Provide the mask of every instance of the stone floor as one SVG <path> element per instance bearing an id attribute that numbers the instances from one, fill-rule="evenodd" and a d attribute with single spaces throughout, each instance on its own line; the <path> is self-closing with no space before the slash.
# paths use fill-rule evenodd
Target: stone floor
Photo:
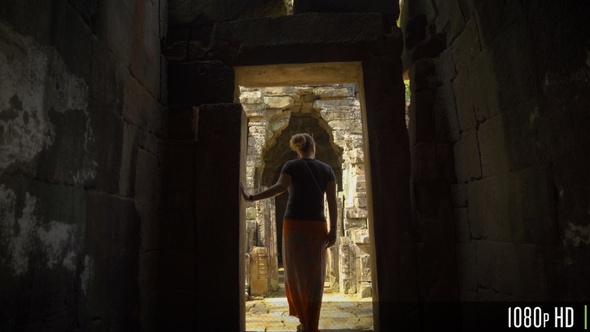
<path id="1" fill-rule="evenodd" d="M 321 331 L 332 332 L 373 331 L 373 311 L 371 298 L 365 298 L 361 299 L 352 295 L 345 295 L 338 293 L 325 292 L 320 317 L 319 328 Z M 295 331 L 299 322 L 297 318 L 289 316 L 288 311 L 288 306 L 284 291 L 284 287 L 281 283 L 279 290 L 262 299 L 250 300 L 246 302 L 246 331 L 250 332 L 259 331 Z"/>

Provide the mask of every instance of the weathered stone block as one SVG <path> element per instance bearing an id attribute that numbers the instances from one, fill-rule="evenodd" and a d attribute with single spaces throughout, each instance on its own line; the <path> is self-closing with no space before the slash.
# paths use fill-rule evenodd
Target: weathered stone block
<path id="1" fill-rule="evenodd" d="M 142 206 L 140 205 L 136 205 L 136 210 L 141 223 L 141 238 L 140 249 L 142 253 L 159 250 L 162 249 L 160 242 L 160 234 L 163 217 L 162 212 L 156 208 Z"/>
<path id="2" fill-rule="evenodd" d="M 482 238 L 495 241 L 502 241 L 509 242 L 513 237 L 513 230 L 515 225 L 511 224 L 510 219 L 510 215 L 514 206 L 511 202 L 510 191 L 510 181 L 508 176 L 503 175 L 472 182 L 468 183 L 469 218 L 472 228 L 472 234 L 474 238 Z"/>
<path id="3" fill-rule="evenodd" d="M 168 59 L 163 55 L 161 55 L 160 60 L 160 92 L 159 96 L 160 96 L 159 102 L 163 105 L 169 105 L 168 98 L 169 93 L 168 90 Z"/>
<path id="4" fill-rule="evenodd" d="M 269 291 L 269 269 L 267 257 L 267 248 L 263 247 L 254 247 L 250 254 L 250 265 L 249 269 L 250 273 L 250 295 L 267 295 Z"/>
<path id="5" fill-rule="evenodd" d="M 355 229 L 350 231 L 350 237 L 353 243 L 358 244 L 369 244 L 370 240 L 369 236 L 368 229 Z"/>
<path id="6" fill-rule="evenodd" d="M 473 131 L 472 131 L 462 133 L 462 139 L 454 144 L 455 170 L 457 182 L 462 183 L 468 182 L 474 179 L 481 179 L 482 175 L 479 147 L 477 139 L 477 134 Z"/>
<path id="7" fill-rule="evenodd" d="M 546 245 L 554 243 L 555 239 L 549 234 L 554 234 L 555 230 L 554 211 L 554 205 L 545 203 L 552 201 L 553 192 L 550 177 L 546 169 L 527 169 L 508 175 L 497 176 L 468 184 L 469 212 L 470 222 L 477 232 L 473 232 L 474 237 L 481 237 L 498 241 L 508 241 L 513 240 L 526 243 L 536 243 Z"/>
<path id="8" fill-rule="evenodd" d="M 156 156 L 159 161 L 161 161 L 163 148 L 163 143 L 162 139 L 152 133 L 140 129 L 139 134 L 139 147 Z"/>
<path id="9" fill-rule="evenodd" d="M 471 229 L 469 221 L 469 208 L 465 207 L 460 208 L 454 208 L 455 233 L 456 243 L 463 243 L 471 241 L 472 236 L 471 235 Z"/>
<path id="10" fill-rule="evenodd" d="M 533 166 L 539 162 L 543 157 L 551 154 L 552 149 L 540 142 L 539 128 L 541 117 L 538 105 L 533 101 L 506 110 L 502 115 L 504 125 L 504 139 L 506 143 L 506 151 L 509 169 L 521 169 Z M 555 141 L 550 145 L 568 146 L 572 144 L 569 143 Z M 550 132 L 564 138 L 566 135 L 557 134 L 562 131 L 554 129 Z M 576 145 L 583 149 L 578 140 Z M 569 125 L 567 131 L 573 129 Z"/>
<path id="11" fill-rule="evenodd" d="M 435 105 L 435 109 L 437 140 L 439 142 L 455 142 L 461 139 L 461 131 L 457 111 L 457 107 L 452 84 L 450 83 L 444 85 L 437 90 L 437 97 Z"/>
<path id="12" fill-rule="evenodd" d="M 244 248 L 240 247 L 241 230 L 237 223 L 240 219 L 243 212 L 237 192 L 240 184 L 240 157 L 245 137 L 242 132 L 247 127 L 242 117 L 243 112 L 240 104 L 209 104 L 200 106 L 198 126 L 198 143 L 196 156 L 195 199 L 196 233 L 201 235 L 197 244 L 196 253 L 206 253 L 197 257 L 195 266 L 197 271 L 196 291 L 199 296 L 195 296 L 198 317 L 206 317 L 214 322 L 208 329 L 219 329 L 228 331 L 239 330 L 240 314 L 243 310 L 244 294 L 243 279 L 243 273 L 237 269 L 243 261 Z M 224 234 L 223 246 L 219 244 L 219 237 L 214 234 Z M 224 324 L 218 325 L 220 320 L 228 321 Z M 228 284 L 226 280 L 235 280 L 236 282 Z M 236 191 L 226 189 L 236 187 Z M 218 276 L 225 275 L 224 279 Z M 213 253 L 210 248 L 215 248 Z"/>
<path id="13" fill-rule="evenodd" d="M 168 99 L 170 108 L 183 107 L 192 107 L 207 103 L 221 103 L 234 101 L 234 95 L 235 81 L 233 68 L 220 61 L 210 61 L 182 63 L 177 61 L 170 61 L 168 64 Z"/>
<path id="14" fill-rule="evenodd" d="M 492 81 L 495 83 L 495 90 L 489 91 L 480 91 L 490 94 L 487 99 L 490 103 L 491 112 L 502 112 L 506 109 L 527 101 L 538 92 L 539 82 L 540 78 L 533 66 L 538 51 L 530 42 L 530 28 L 523 20 L 511 25 L 497 38 L 488 47 L 489 65 L 488 70 L 493 71 Z M 482 70 L 481 66 L 474 70 Z M 509 88 L 501 88 L 505 86 L 509 86 Z"/>
<path id="15" fill-rule="evenodd" d="M 446 82 L 450 82 L 457 76 L 457 71 L 453 57 L 451 49 L 447 49 L 441 53 L 438 58 L 438 61 L 435 62 L 436 70 L 438 77 L 438 81 L 442 84 L 449 84 Z"/>
<path id="16" fill-rule="evenodd" d="M 196 252 L 193 250 L 174 250 L 170 251 L 160 251 L 158 259 L 158 303 L 166 308 L 158 308 L 158 322 L 175 329 L 182 330 L 194 329 L 194 321 L 186 318 L 191 316 L 190 311 L 194 316 L 194 310 L 187 310 L 187 308 L 195 308 L 196 290 L 195 280 L 198 280 L 195 264 L 196 258 Z"/>
<path id="17" fill-rule="evenodd" d="M 283 117 L 270 122 L 269 125 L 269 127 L 270 131 L 275 132 L 280 132 L 288 126 L 289 122 L 289 118 L 287 117 Z"/>
<path id="18" fill-rule="evenodd" d="M 438 180 L 443 180 L 451 182 L 454 182 L 455 177 L 454 173 L 453 154 L 451 146 L 447 144 L 421 143 L 411 148 L 413 162 L 412 175 L 414 182 L 418 182 Z"/>
<path id="19" fill-rule="evenodd" d="M 195 250 L 164 250 L 159 252 L 160 256 L 159 258 L 158 289 L 161 291 L 194 289 L 195 287 L 196 268 L 194 263 L 197 259 Z"/>
<path id="20" fill-rule="evenodd" d="M 438 174 L 438 166 L 435 159 L 436 144 L 431 143 L 419 143 L 411 148 L 412 160 L 412 178 L 414 182 L 418 182 L 432 180 L 436 179 Z"/>
<path id="21" fill-rule="evenodd" d="M 355 262 L 357 281 L 357 291 L 362 298 L 362 292 L 361 285 L 364 283 L 371 282 L 370 256 L 370 255 L 365 252 L 359 246 L 355 246 L 355 252 L 356 250 L 355 256 L 356 262 Z"/>
<path id="22" fill-rule="evenodd" d="M 331 109 L 335 109 L 339 107 L 348 107 L 359 106 L 355 100 L 356 99 L 350 98 L 346 98 L 348 99 L 324 99 L 316 100 L 312 103 L 314 108 L 319 110 L 326 109 L 330 110 Z"/>
<path id="23" fill-rule="evenodd" d="M 383 49 L 386 30 L 383 15 L 375 13 L 357 14 L 333 13 L 321 14 L 312 13 L 254 20 L 242 20 L 217 24 L 212 37 L 211 46 L 215 53 L 211 55 L 222 60 L 226 63 L 240 65 L 259 64 L 298 63 L 303 57 L 310 63 L 319 62 L 328 58 L 353 61 L 364 54 L 376 49 Z M 338 43 L 328 42 L 337 40 Z M 268 48 L 272 45 L 272 51 Z"/>
<path id="24" fill-rule="evenodd" d="M 349 218 L 355 219 L 362 218 L 366 218 L 368 217 L 368 213 L 366 209 L 359 208 L 355 206 L 356 207 L 348 208 L 346 211 L 346 217 Z"/>
<path id="25" fill-rule="evenodd" d="M 483 123 L 479 127 L 477 133 L 479 145 L 482 171 L 482 176 L 485 178 L 501 174 L 508 171 L 508 164 L 504 130 L 505 124 L 501 115 L 497 115 Z"/>
<path id="26" fill-rule="evenodd" d="M 90 94 L 102 107 L 120 115 L 123 111 L 123 107 L 125 84 L 125 80 L 128 79 L 128 70 L 125 64 L 119 59 L 103 44 L 96 42 L 92 48 L 92 80 L 89 82 Z"/>
<path id="27" fill-rule="evenodd" d="M 356 263 L 354 245 L 348 237 L 340 237 L 339 257 L 339 261 L 340 273 L 339 272 L 340 281 L 339 279 L 340 292 L 344 294 L 353 294 L 357 292 L 357 287 L 356 270 L 355 261 Z"/>
<path id="28" fill-rule="evenodd" d="M 388 0 L 380 0 L 368 2 L 361 2 L 350 0 L 341 1 L 335 0 L 300 0 L 294 2 L 293 7 L 295 13 L 324 12 L 352 12 L 356 13 L 361 12 L 376 12 L 381 13 L 387 16 L 391 19 L 391 23 L 393 24 L 395 19 L 399 16 L 399 6 L 393 5 Z"/>
<path id="29" fill-rule="evenodd" d="M 89 118 L 87 113 L 81 110 L 68 110 L 64 112 L 55 112 L 52 107 L 47 115 L 52 127 L 54 138 L 51 144 L 37 154 L 38 164 L 44 166 L 39 168 L 37 176 L 42 180 L 53 183 L 61 183 L 75 185 L 85 184 L 114 192 L 118 181 L 118 169 L 120 165 L 120 147 L 114 141 L 120 144 L 121 132 L 121 122 L 115 114 L 105 114 L 103 118 Z M 13 141 L 8 141 L 9 145 L 16 144 L 34 149 L 34 144 L 28 145 L 27 140 L 34 138 L 11 126 L 5 128 L 14 128 L 15 136 L 20 136 Z M 99 124 L 108 125 L 108 128 L 100 128 Z M 24 150 L 16 151 L 25 154 Z M 93 106 L 92 111 L 98 111 Z M 16 156 L 19 160 L 23 156 Z M 100 146 L 101 142 L 106 144 Z"/>
<path id="30" fill-rule="evenodd" d="M 415 205 L 422 218 L 431 218 L 437 220 L 444 220 L 445 217 L 452 216 L 452 206 L 450 194 L 450 185 L 438 182 L 427 182 L 423 183 L 415 183 L 414 187 Z"/>
<path id="31" fill-rule="evenodd" d="M 321 98 L 344 98 L 349 97 L 349 90 L 346 88 L 326 87 L 323 87 L 319 88 L 314 88 L 313 93 Z"/>
<path id="32" fill-rule="evenodd" d="M 354 200 L 354 205 L 362 209 L 367 207 L 367 199 L 366 195 L 361 195 L 359 194 Z"/>
<path id="33" fill-rule="evenodd" d="M 471 100 L 473 104 L 473 109 L 477 123 L 481 123 L 501 112 L 498 101 L 498 92 L 502 83 L 497 79 L 498 72 L 494 69 L 498 66 L 495 62 L 494 55 L 488 50 L 484 50 L 478 54 L 472 62 L 468 64 L 469 79 L 471 83 L 470 92 L 472 93 Z M 516 83 L 511 81 L 504 83 L 512 86 Z M 515 60 L 506 59 L 507 63 Z M 506 105 L 508 107 L 513 105 Z"/>
<path id="34" fill-rule="evenodd" d="M 133 47 L 135 46 L 133 42 L 133 26 L 128 22 L 133 22 L 134 10 L 132 3 L 121 3 L 107 1 L 99 2 L 97 21 L 96 24 L 97 36 L 101 36 L 101 39 L 116 56 L 122 61 L 125 66 L 129 65 Z"/>
<path id="35" fill-rule="evenodd" d="M 356 148 L 351 150 L 350 150 L 349 154 L 348 159 L 351 164 L 355 164 L 364 163 L 364 150 L 361 148 Z M 360 171 L 361 172 L 364 177 L 364 170 L 361 170 L 357 167 L 355 167 L 356 172 L 358 175 Z"/>
<path id="36" fill-rule="evenodd" d="M 467 195 L 467 184 L 462 183 L 459 183 L 451 185 L 453 204 L 454 207 L 466 207 L 468 206 Z"/>
<path id="37" fill-rule="evenodd" d="M 477 21 L 482 47 L 485 48 L 496 39 L 501 32 L 506 31 L 505 29 L 516 21 L 523 18 L 523 17 L 527 11 L 524 4 L 519 2 L 505 1 L 503 5 L 499 6 L 494 4 L 482 2 L 477 3 L 473 0 L 473 7 Z"/>
<path id="38" fill-rule="evenodd" d="M 474 131 L 476 128 L 476 122 L 474 110 L 474 104 L 473 99 L 474 93 L 472 89 L 472 83 L 470 80 L 470 73 L 466 70 L 460 70 L 453 82 L 453 88 L 455 97 L 457 116 L 461 133 L 469 131 Z"/>
<path id="39" fill-rule="evenodd" d="M 510 189 L 510 198 L 511 202 L 510 209 L 511 224 L 513 225 L 514 238 L 522 243 L 528 243 L 537 244 L 545 246 L 556 245 L 558 240 L 554 235 L 558 232 L 556 217 L 557 219 L 556 205 L 552 203 L 556 201 L 555 185 L 552 167 L 546 166 L 524 169 L 512 173 L 509 179 Z"/>
<path id="40" fill-rule="evenodd" d="M 123 114 L 126 119 L 146 131 L 152 132 L 157 134 L 161 134 L 163 129 L 162 121 L 163 117 L 163 112 L 162 107 L 149 91 L 139 82 L 133 77 L 129 76 L 125 81 L 124 107 Z"/>
<path id="41" fill-rule="evenodd" d="M 466 24 L 465 27 L 461 33 L 453 42 L 451 46 L 451 50 L 455 65 L 460 72 L 462 70 L 480 53 L 481 49 L 478 31 L 475 18 L 472 17 Z"/>
<path id="42" fill-rule="evenodd" d="M 477 290 L 478 286 L 478 267 L 479 265 L 477 259 L 477 242 L 469 242 L 465 243 L 460 243 L 456 245 L 457 260 L 457 264 L 460 290 L 464 292 L 473 292 Z"/>
<path id="43" fill-rule="evenodd" d="M 252 220 L 256 219 L 257 213 L 257 209 L 254 207 L 250 207 L 246 209 L 246 219 L 248 220 Z"/>
<path id="44" fill-rule="evenodd" d="M 355 229 L 362 228 L 366 228 L 367 226 L 367 219 L 365 218 L 350 218 L 346 217 L 343 222 L 346 237 L 347 236 L 349 236 L 349 232 Z"/>
<path id="45" fill-rule="evenodd" d="M 543 271 L 546 267 L 542 264 L 540 253 L 534 245 L 509 243 L 486 241 L 478 241 L 477 250 L 478 280 L 479 284 L 484 288 L 489 289 L 493 289 L 498 292 L 521 299 L 526 299 L 533 300 L 545 298 L 547 290 L 547 284 L 542 279 L 545 274 Z"/>
<path id="46" fill-rule="evenodd" d="M 410 78 L 411 84 L 410 86 L 412 93 L 423 90 L 433 90 L 437 88 L 440 84 L 438 80 L 439 76 L 437 72 L 437 68 L 440 60 L 437 58 L 433 59 L 429 58 L 424 60 L 416 61 L 410 68 Z"/>
<path id="47" fill-rule="evenodd" d="M 162 187 L 161 182 L 161 176 L 157 158 L 153 155 L 145 150 L 140 148 L 138 151 L 137 155 L 136 176 L 135 189 L 136 196 L 135 197 L 136 204 L 152 207 L 158 207 L 160 204 L 161 191 Z"/>
<path id="48" fill-rule="evenodd" d="M 191 107 L 192 108 L 186 108 L 176 109 L 168 114 L 168 138 L 173 139 L 194 139 L 195 135 L 195 129 L 197 113 L 196 109 Z"/>
<path id="49" fill-rule="evenodd" d="M 137 253 L 139 248 L 140 234 L 140 225 L 133 201 L 101 193 L 88 194 L 87 217 L 88 215 L 86 244 L 89 255 L 96 257 L 112 256 L 124 253 Z"/>
<path id="50" fill-rule="evenodd" d="M 261 91 L 243 91 L 240 93 L 240 97 L 239 99 L 241 104 L 255 104 L 253 105 L 261 104 L 262 100 Z"/>
<path id="51" fill-rule="evenodd" d="M 87 293 L 89 312 L 93 317 L 101 317 L 100 322 L 92 327 L 99 329 L 103 329 L 109 326 L 114 326 L 126 330 L 135 330 L 139 329 L 139 324 L 136 318 L 137 313 L 137 306 L 129 305 L 130 301 L 136 303 L 139 301 L 139 286 L 137 288 L 139 268 L 139 256 L 137 251 L 111 255 L 96 257 L 92 259 L 92 270 L 89 281 L 89 286 Z M 108 289 L 111 291 L 104 291 Z"/>
<path id="52" fill-rule="evenodd" d="M 286 15 L 287 9 L 285 3 L 281 1 L 270 0 L 266 0 L 244 3 L 237 1 L 222 2 L 214 1 L 182 0 L 168 0 L 169 5 L 170 21 L 171 25 L 182 25 L 201 20 L 208 21 L 227 21 L 245 18 L 276 17 Z"/>
<path id="53" fill-rule="evenodd" d="M 139 131 L 136 125 L 128 123 L 123 123 L 123 138 L 121 156 L 121 164 L 119 174 L 119 187 L 118 194 L 124 197 L 130 197 L 134 196 L 135 182 L 135 174 L 137 158 L 137 152 L 139 141 Z"/>
<path id="54" fill-rule="evenodd" d="M 173 208 L 173 209 L 194 207 L 194 170 L 196 142 L 192 141 L 182 141 L 170 140 L 165 143 L 165 148 L 163 156 L 162 181 L 162 190 L 163 206 L 167 208 Z"/>
<path id="55" fill-rule="evenodd" d="M 359 122 L 342 121 L 336 120 L 332 120 L 334 121 L 329 121 L 328 124 L 332 130 L 346 130 L 347 132 L 356 133 L 362 133 L 362 124 Z"/>
<path id="56" fill-rule="evenodd" d="M 280 87 L 270 87 L 262 88 L 260 91 L 265 95 L 288 95 L 290 96 L 295 95 L 299 95 L 300 91 L 299 90 L 298 92 L 299 88 L 292 86 L 284 86 Z"/>
<path id="57" fill-rule="evenodd" d="M 465 25 L 465 21 L 460 7 L 459 0 L 443 0 L 436 3 L 438 15 L 436 17 L 435 22 L 438 32 L 444 32 L 446 36 L 447 44 L 448 45 L 463 31 L 466 29 Z"/>
<path id="58" fill-rule="evenodd" d="M 455 244 L 452 219 L 446 219 L 438 216 L 438 220 L 434 219 L 423 219 L 423 232 L 422 247 L 419 253 L 420 257 L 419 273 L 421 282 L 420 285 L 420 291 L 423 297 L 433 301 L 440 300 L 454 301 L 458 296 L 456 289 L 443 286 L 456 283 L 458 279 L 456 265 Z"/>
<path id="59" fill-rule="evenodd" d="M 168 210 L 160 213 L 161 219 L 159 223 L 159 248 L 162 250 L 193 250 L 196 246 L 196 241 L 198 241 L 198 234 L 195 233 L 195 227 L 196 219 L 194 209 L 190 208 L 182 209 Z"/>
<path id="60" fill-rule="evenodd" d="M 51 30 L 53 33 L 51 41 L 51 45 L 55 47 L 68 65 L 68 70 L 91 81 L 91 74 L 92 68 L 88 65 L 88 61 L 93 55 L 92 50 L 94 35 L 92 31 L 76 9 L 67 3 L 59 2 L 54 4 L 51 13 L 52 21 Z M 73 49 L 70 45 L 77 45 Z M 18 21 L 17 25 L 22 23 Z"/>
<path id="61" fill-rule="evenodd" d="M 150 251 L 148 252 L 141 252 L 139 255 L 139 271 L 138 282 L 141 307 L 139 313 L 139 318 L 141 326 L 149 326 L 155 328 L 157 326 L 158 318 L 158 292 L 156 291 L 158 287 L 158 260 L 160 253 L 157 251 Z"/>
<path id="62" fill-rule="evenodd" d="M 417 143 L 424 142 L 433 142 L 435 137 L 435 129 L 436 127 L 434 111 L 434 106 L 436 95 L 436 90 L 420 90 L 412 93 L 412 98 L 414 106 L 411 110 L 414 112 L 413 117 L 416 120 L 410 123 L 414 125 L 413 133 L 416 135 L 413 142 Z"/>
<path id="63" fill-rule="evenodd" d="M 133 19 L 127 22 L 131 22 L 132 35 L 129 53 L 129 69 L 132 74 L 146 89 L 158 101 L 160 96 L 161 52 L 161 42 L 160 27 L 159 15 L 160 13 L 159 3 L 147 1 L 135 6 L 132 10 L 132 15 Z"/>
<path id="64" fill-rule="evenodd" d="M 313 106 L 323 106 L 319 108 L 321 116 L 327 121 L 338 120 L 360 120 L 360 108 L 357 106 L 335 106 L 331 107 L 328 103 L 319 103 L 315 102 Z"/>

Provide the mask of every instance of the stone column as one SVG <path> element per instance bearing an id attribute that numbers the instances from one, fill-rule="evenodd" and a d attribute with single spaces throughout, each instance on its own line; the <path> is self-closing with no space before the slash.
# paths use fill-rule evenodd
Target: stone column
<path id="1" fill-rule="evenodd" d="M 246 128 L 242 116 L 243 112 L 240 104 L 215 104 L 201 106 L 199 111 L 197 152 L 196 157 L 196 232 L 198 236 L 196 249 L 197 253 L 196 315 L 199 319 L 199 328 L 205 330 L 236 331 L 244 330 L 246 322 L 241 320 L 241 313 L 245 310 L 243 274 L 240 268 L 245 255 L 241 234 L 246 231 L 241 227 L 240 218 L 244 211 L 239 195 L 239 189 L 241 170 L 241 148 L 244 138 L 241 131 Z"/>
<path id="2" fill-rule="evenodd" d="M 275 203 L 274 199 L 264 199 L 256 202 L 257 211 L 258 237 L 259 238 L 258 245 L 266 248 L 267 270 L 268 290 L 271 291 L 277 290 L 279 286 L 278 275 L 278 260 L 277 239 L 276 222 Z M 261 190 L 267 189 L 264 186 Z"/>
<path id="3" fill-rule="evenodd" d="M 365 137 L 370 148 L 370 188 L 372 204 L 372 225 L 369 229 L 371 238 L 374 244 L 372 263 L 377 272 L 373 274 L 373 285 L 375 328 L 384 331 L 399 330 L 398 322 L 403 322 L 407 326 L 420 326 L 417 320 L 418 306 L 417 263 L 415 241 L 412 234 L 410 191 L 409 185 L 410 173 L 409 141 L 405 121 L 405 91 L 402 79 L 401 61 L 383 57 L 376 57 L 363 62 L 363 77 L 366 124 L 369 129 Z"/>

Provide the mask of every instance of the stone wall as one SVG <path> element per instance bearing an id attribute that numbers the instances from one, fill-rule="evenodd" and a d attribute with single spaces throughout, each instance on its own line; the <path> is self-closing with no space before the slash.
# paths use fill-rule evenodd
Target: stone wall
<path id="1" fill-rule="evenodd" d="M 590 31 L 586 17 L 590 12 L 590 5 L 585 1 L 575 1 L 564 4 L 529 1 L 454 1 L 407 1 L 401 18 L 407 48 L 403 58 L 411 74 L 412 98 L 410 130 L 411 134 L 415 222 L 420 230 L 422 273 L 421 294 L 426 299 L 448 298 L 454 294 L 438 289 L 438 285 L 447 284 L 456 267 L 458 275 L 458 298 L 465 301 L 512 300 L 588 300 L 590 289 L 584 279 L 588 276 L 589 244 L 588 229 L 590 222 L 588 211 L 590 180 L 588 176 L 590 139 L 583 124 L 588 122 L 590 64 L 588 60 L 588 43 Z M 456 249 L 456 260 L 450 255 L 439 255 Z M 443 258 L 445 265 L 436 265 Z"/>
<path id="2" fill-rule="evenodd" d="M 165 132 L 163 102 L 165 98 L 159 40 L 166 34 L 164 14 L 165 1 L 56 1 L 4 1 L 0 7 L 0 256 L 0 330 L 138 330 L 152 324 L 154 311 L 152 287 L 155 250 L 150 230 L 157 225 L 156 212 L 160 202 L 160 170 Z"/>

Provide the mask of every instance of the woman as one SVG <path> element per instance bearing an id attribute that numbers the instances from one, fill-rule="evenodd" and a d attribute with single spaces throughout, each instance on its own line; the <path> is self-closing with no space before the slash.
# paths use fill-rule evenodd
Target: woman
<path id="1" fill-rule="evenodd" d="M 318 327 L 325 275 L 325 259 L 326 249 L 334 245 L 336 238 L 337 218 L 336 185 L 335 176 L 331 167 L 315 158 L 316 149 L 313 137 L 308 134 L 295 134 L 290 141 L 291 149 L 297 152 L 299 158 L 287 161 L 283 167 L 278 181 L 268 189 L 253 195 L 249 195 L 242 184 L 241 189 L 243 198 L 251 202 L 262 199 L 276 196 L 288 189 L 289 195 L 287 206 L 283 222 L 283 264 L 285 272 L 285 289 L 288 302 L 290 315 L 299 318 L 301 324 L 297 327 L 298 331 L 314 332 L 318 331 Z M 328 232 L 324 208 L 324 194 L 326 192 L 330 219 L 330 227 Z"/>

